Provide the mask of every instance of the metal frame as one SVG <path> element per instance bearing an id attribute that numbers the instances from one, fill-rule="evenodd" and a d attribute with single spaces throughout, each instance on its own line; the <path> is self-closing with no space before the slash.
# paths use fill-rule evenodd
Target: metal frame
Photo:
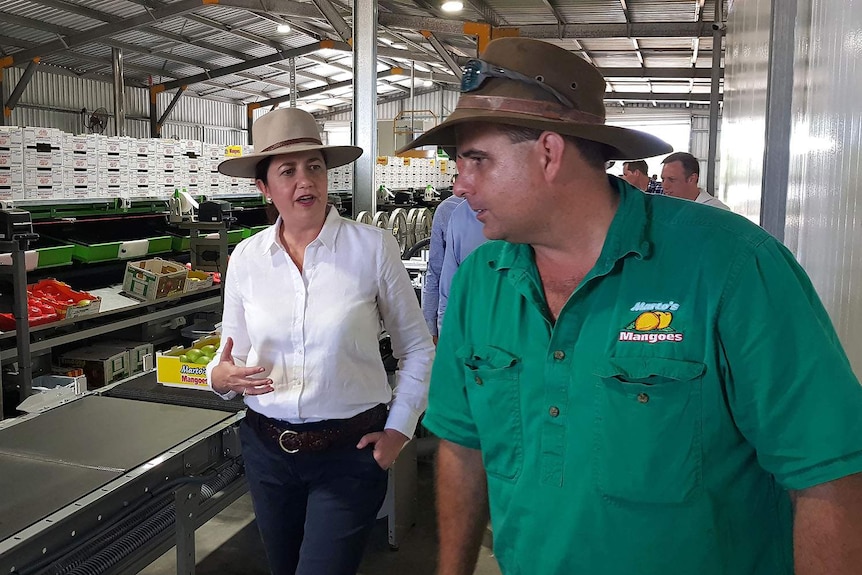
<path id="1" fill-rule="evenodd" d="M 761 226 L 779 240 L 784 241 L 785 232 L 790 159 L 790 142 L 792 127 L 792 105 L 794 72 L 796 0 L 772 0 L 766 102 L 766 122 L 761 197 Z"/>

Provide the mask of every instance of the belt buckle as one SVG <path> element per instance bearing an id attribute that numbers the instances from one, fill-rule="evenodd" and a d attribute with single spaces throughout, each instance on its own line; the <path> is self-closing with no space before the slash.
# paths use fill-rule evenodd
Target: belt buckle
<path id="1" fill-rule="evenodd" d="M 285 452 L 289 454 L 294 454 L 299 452 L 299 449 L 288 449 L 285 447 L 283 442 L 286 436 L 293 436 L 298 435 L 298 432 L 291 430 L 284 430 L 279 436 L 278 441 L 279 447 Z"/>

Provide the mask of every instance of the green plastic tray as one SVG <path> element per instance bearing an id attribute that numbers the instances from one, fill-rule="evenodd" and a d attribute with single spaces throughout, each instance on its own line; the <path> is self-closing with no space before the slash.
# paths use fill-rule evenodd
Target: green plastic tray
<path id="1" fill-rule="evenodd" d="M 74 251 L 74 245 L 70 242 L 39 234 L 40 238 L 30 245 L 30 249 L 36 252 L 38 257 L 36 269 L 53 267 L 71 264 Z"/>
<path id="2" fill-rule="evenodd" d="M 250 237 L 263 230 L 269 227 L 269 225 L 262 225 L 260 226 L 243 227 L 243 239 Z"/>
<path id="3" fill-rule="evenodd" d="M 171 235 L 171 247 L 173 251 L 187 251 L 191 248 L 189 244 L 190 240 L 189 236 L 185 236 Z M 245 229 L 235 229 L 227 231 L 228 243 L 230 245 L 234 245 L 240 242 L 245 236 Z"/>
<path id="4" fill-rule="evenodd" d="M 135 259 L 141 255 L 129 256 L 120 253 L 123 244 L 128 242 L 117 241 L 111 242 L 92 244 L 75 243 L 73 258 L 86 263 L 93 263 L 113 260 L 130 259 Z M 141 238 L 148 241 L 147 249 L 145 255 L 157 254 L 171 251 L 171 236 L 159 236 L 150 238 Z"/>

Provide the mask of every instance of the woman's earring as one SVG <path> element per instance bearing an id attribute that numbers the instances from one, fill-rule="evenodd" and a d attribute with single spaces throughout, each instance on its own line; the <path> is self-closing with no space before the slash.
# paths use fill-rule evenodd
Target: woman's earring
<path id="1" fill-rule="evenodd" d="M 265 202 L 268 204 L 272 204 L 273 202 L 271 197 L 267 196 L 265 198 Z"/>

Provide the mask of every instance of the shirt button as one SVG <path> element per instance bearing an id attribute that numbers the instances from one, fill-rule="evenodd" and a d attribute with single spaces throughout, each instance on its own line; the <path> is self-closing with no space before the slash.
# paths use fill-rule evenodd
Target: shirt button
<path id="1" fill-rule="evenodd" d="M 639 393 L 637 397 L 637 401 L 640 403 L 645 404 L 649 402 L 649 395 L 646 393 Z"/>
<path id="2" fill-rule="evenodd" d="M 566 356 L 565 352 L 560 350 L 556 350 L 558 351 L 554 351 L 553 356 L 555 360 L 563 360 Z"/>
<path id="3" fill-rule="evenodd" d="M 559 408 L 555 406 L 551 406 L 553 407 L 550 407 L 549 412 L 550 416 L 555 418 L 559 416 L 560 412 Z"/>
<path id="4" fill-rule="evenodd" d="M 483 382 L 481 378 L 482 377 L 477 376 L 475 378 L 475 383 L 481 386 L 482 384 L 483 386 Z"/>

